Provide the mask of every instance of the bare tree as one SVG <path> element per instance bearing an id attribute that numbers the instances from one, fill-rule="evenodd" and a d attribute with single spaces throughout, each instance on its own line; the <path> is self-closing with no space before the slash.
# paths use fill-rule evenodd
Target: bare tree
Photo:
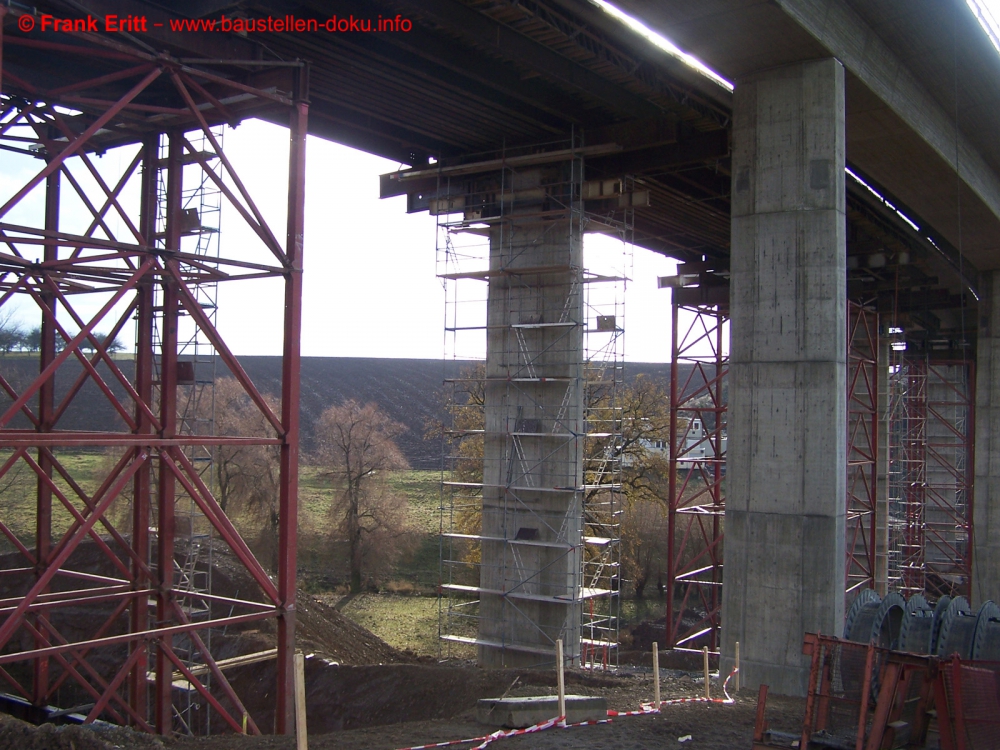
<path id="1" fill-rule="evenodd" d="M 276 533 L 278 522 L 277 501 L 279 485 L 278 446 L 237 444 L 220 446 L 215 458 L 220 506 L 224 512 L 248 511 L 266 523 L 267 527 Z M 257 437 L 273 436 L 273 431 L 265 417 L 240 384 L 232 377 L 218 379 L 215 384 L 215 433 L 224 436 Z M 278 410 L 277 400 L 265 394 L 265 399 L 274 411 Z"/>
<path id="2" fill-rule="evenodd" d="M 405 500 L 392 496 L 383 480 L 385 472 L 409 468 L 408 464 L 395 441 L 406 429 L 403 425 L 393 421 L 373 403 L 362 405 L 352 399 L 324 410 L 316 424 L 319 463 L 328 468 L 328 476 L 337 484 L 338 492 L 332 510 L 336 516 L 340 533 L 346 536 L 348 543 L 351 592 L 361 591 L 363 575 L 372 575 L 370 564 L 374 559 L 389 560 L 398 552 L 393 541 L 405 536 Z"/>
<path id="3" fill-rule="evenodd" d="M 24 336 L 23 332 L 14 318 L 14 314 L 12 309 L 4 310 L 0 308 L 0 352 L 5 354 L 21 347 Z"/>
<path id="4" fill-rule="evenodd" d="M 621 562 L 625 578 L 631 581 L 635 598 L 642 599 L 647 585 L 653 578 L 657 580 L 658 586 L 662 586 L 661 573 L 668 551 L 667 536 L 667 521 L 662 504 L 647 496 L 630 499 L 626 504 L 621 517 Z"/>

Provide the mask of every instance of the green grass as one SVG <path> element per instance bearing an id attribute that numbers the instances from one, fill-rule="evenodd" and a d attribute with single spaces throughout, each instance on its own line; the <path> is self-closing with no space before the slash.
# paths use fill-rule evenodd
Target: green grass
<path id="1" fill-rule="evenodd" d="M 411 471 L 393 472 L 388 481 L 391 489 L 405 496 L 408 501 L 408 514 L 410 524 L 421 532 L 437 534 L 439 530 L 439 516 L 441 475 L 439 471 L 427 471 L 409 470 Z"/>
<path id="2" fill-rule="evenodd" d="M 439 527 L 440 471 L 408 470 L 393 472 L 388 476 L 389 489 L 407 499 L 408 507 L 408 521 L 418 532 L 437 534 Z M 300 467 L 299 488 L 300 527 L 313 532 L 332 532 L 336 524 L 329 510 L 334 499 L 334 489 L 324 477 L 324 468 L 304 465 Z"/>
<path id="3" fill-rule="evenodd" d="M 642 599 L 637 599 L 630 597 L 623 597 L 620 604 L 621 625 L 625 627 L 634 625 L 645 620 L 662 620 L 665 616 L 666 601 L 655 593 L 655 588 L 652 595 L 648 594 Z"/>
<path id="4" fill-rule="evenodd" d="M 331 512 L 335 490 L 325 478 L 323 467 L 304 465 L 300 468 L 299 497 L 300 567 L 318 589 L 328 588 L 340 581 L 343 552 L 341 546 L 335 544 L 337 520 Z M 410 583 L 419 591 L 428 592 L 436 586 L 438 577 L 438 517 L 440 474 L 435 471 L 400 471 L 388 476 L 390 489 L 406 499 L 408 520 L 418 537 L 416 546 L 399 563 L 395 577 Z M 34 547 L 37 485 L 36 475 L 22 459 L 0 481 L 0 520 L 29 548 Z M 100 452 L 62 451 L 55 454 L 70 476 L 89 494 L 95 491 L 114 464 L 114 456 Z M 232 521 L 252 546 L 261 529 L 262 520 L 243 513 L 234 513 Z M 72 516 L 55 497 L 53 503 L 53 535 L 57 540 L 71 524 Z M 128 497 L 116 501 L 108 515 L 122 533 L 128 531 Z M 55 482 L 65 496 L 74 500 L 74 508 L 86 515 L 85 506 L 57 475 Z M 0 553 L 13 551 L 14 547 L 5 537 L 0 536 Z M 186 513 L 187 501 L 180 500 L 177 513 Z M 0 455 L 0 465 L 12 454 L 4 450 Z"/>
<path id="5" fill-rule="evenodd" d="M 34 546 L 35 527 L 37 511 L 37 475 L 22 458 L 0 480 L 0 519 L 29 549 Z M 102 453 L 54 451 L 56 459 L 82 491 L 88 495 L 92 494 L 112 466 L 110 457 Z M 55 493 L 52 498 L 52 534 L 56 540 L 68 529 L 73 517 Z M 53 480 L 59 492 L 81 513 L 87 513 L 84 503 L 67 483 L 54 470 Z M 0 540 L 0 551 L 6 552 L 15 549 L 5 537 Z M 111 518 L 116 517 L 120 501 L 116 500 L 108 514 Z M 0 451 L 0 465 L 6 462 L 12 451 Z M 32 450 L 31 458 L 37 461 L 37 454 Z"/>
<path id="6" fill-rule="evenodd" d="M 421 655 L 437 657 L 439 652 L 438 645 L 438 601 L 436 597 L 405 596 L 390 594 L 361 594 L 344 607 L 343 614 L 369 630 L 397 649 L 410 649 Z"/>

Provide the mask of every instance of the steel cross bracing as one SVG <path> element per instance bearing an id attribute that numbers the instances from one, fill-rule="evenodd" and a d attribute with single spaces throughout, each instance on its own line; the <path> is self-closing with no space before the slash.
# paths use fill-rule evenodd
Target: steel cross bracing
<path id="1" fill-rule="evenodd" d="M 850 605 L 859 590 L 876 587 L 876 538 L 878 434 L 879 428 L 878 378 L 879 332 L 877 312 L 853 301 L 848 301 L 847 434 L 846 603 Z"/>
<path id="2" fill-rule="evenodd" d="M 567 660 L 604 668 L 617 662 L 620 509 L 621 505 L 620 462 L 614 447 L 622 425 L 616 391 L 621 381 L 622 309 L 620 295 L 621 273 L 594 274 L 580 267 L 538 266 L 527 260 L 538 246 L 568 246 L 570 255 L 579 256 L 583 232 L 598 229 L 615 237 L 625 249 L 631 234 L 631 208 L 599 216 L 582 210 L 582 158 L 569 149 L 542 188 L 526 187 L 520 170 L 506 161 L 499 169 L 469 181 L 443 178 L 430 212 L 439 216 L 439 274 L 446 284 L 446 359 L 459 361 L 451 374 L 450 421 L 445 430 L 442 526 L 440 637 L 450 651 L 459 644 L 521 655 L 538 663 L 552 662 L 556 638 L 565 639 Z M 500 603 L 495 637 L 483 636 L 484 598 Z M 501 415 L 483 418 L 489 389 Z M 485 440 L 501 441 L 500 451 L 483 459 Z M 613 199 L 632 190 L 630 180 L 618 181 Z M 492 369 L 478 363 L 489 339 Z M 498 550 L 485 565 L 482 550 L 491 545 Z M 487 314 L 486 291 L 492 285 L 491 312 Z M 540 607 L 561 616 L 539 616 Z M 584 424 L 578 424 L 580 409 L 587 410 Z"/>
<path id="3" fill-rule="evenodd" d="M 63 81 L 35 82 L 21 69 L 15 76 L 4 59 L 0 120 L 4 148 L 39 162 L 40 168 L 0 209 L 0 310 L 32 311 L 41 324 L 37 377 L 21 383 L 0 370 L 0 484 L 24 470 L 37 484 L 31 524 L 4 516 L 0 526 L 8 551 L 0 575 L 6 591 L 0 628 L 0 677 L 8 690 L 40 709 L 72 694 L 89 722 L 101 718 L 165 734 L 175 731 L 178 681 L 231 731 L 265 732 L 227 678 L 203 636 L 212 629 L 270 620 L 275 623 L 277 641 L 274 730 L 287 733 L 293 726 L 292 658 L 294 650 L 299 351 L 306 116 L 305 78 L 297 68 L 290 95 L 257 89 L 116 43 L 78 37 L 66 46 L 30 39 L 30 48 L 81 59 L 99 59 L 117 70 L 88 80 L 68 63 Z M 221 99 L 232 95 L 288 110 L 290 131 L 287 227 L 283 241 L 270 229 L 214 135 L 208 118 L 230 120 Z M 285 318 L 281 407 L 273 410 L 245 373 L 205 309 L 199 286 L 264 277 L 279 279 L 284 290 L 274 309 Z M 258 562 L 218 504 L 210 480 L 192 458 L 218 445 L 275 445 L 280 452 L 278 565 L 273 575 Z M 270 425 L 267 435 L 220 435 L 182 428 L 180 398 L 184 376 L 178 320 L 184 315 L 219 356 Z M 267 259 L 190 252 L 184 243 L 182 172 L 197 166 L 260 239 Z M 176 543 L 179 508 L 196 505 L 202 528 L 210 529 L 255 587 L 234 599 L 191 590 Z M 64 426 L 86 385 L 97 387 L 120 421 L 103 431 L 82 432 Z M 95 138 L 117 131 L 137 134 L 124 148 L 123 169 L 110 181 L 94 164 Z M 103 451 L 113 456 L 96 482 L 75 474 L 73 451 Z M 149 87 L 165 83 L 183 105 L 169 108 L 134 104 Z M 106 344 L 133 326 L 137 342 L 133 364 L 114 356 Z M 61 225 L 67 193 L 89 212 L 80 230 Z M 204 137 L 228 173 L 226 183 L 193 142 Z M 156 226 L 158 176 L 165 175 L 164 224 Z M 27 198 L 44 194 L 44 219 L 34 219 Z M 125 81 L 124 93 L 105 101 L 108 81 Z M 91 553 L 101 560 L 98 574 L 77 564 Z M 198 653 L 198 670 L 178 652 L 184 647 Z M 6 39 L 3 53 L 16 48 L 29 40 Z M 209 616 L 194 618 L 190 611 L 207 603 Z M 166 156 L 157 153 L 160 137 L 166 137 Z M 92 178 L 86 187 L 78 177 L 85 172 Z M 88 95 L 102 86 L 101 101 Z"/>
<path id="4" fill-rule="evenodd" d="M 685 304 L 680 297 L 691 290 L 675 289 L 672 294 L 672 347 L 670 397 L 669 484 L 666 631 L 668 647 L 686 649 L 705 646 L 714 651 L 718 649 L 723 571 L 723 522 L 725 510 L 724 484 L 727 436 L 726 432 L 729 325 L 728 305 Z"/>
<path id="5" fill-rule="evenodd" d="M 959 360 L 936 360 L 926 353 L 904 354 L 896 358 L 891 373 L 892 410 L 890 416 L 890 539 L 889 584 L 908 593 L 923 593 L 933 600 L 945 596 L 970 596 L 971 584 L 972 494 L 973 476 L 972 456 L 974 392 L 972 363 Z"/>

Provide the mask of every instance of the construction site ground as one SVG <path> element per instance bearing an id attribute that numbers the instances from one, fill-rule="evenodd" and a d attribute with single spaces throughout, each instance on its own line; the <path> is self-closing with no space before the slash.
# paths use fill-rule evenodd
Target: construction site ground
<path id="1" fill-rule="evenodd" d="M 470 665 L 389 665 L 361 667 L 316 666 L 306 671 L 309 712 L 309 747 L 313 750 L 389 750 L 487 735 L 496 729 L 475 722 L 474 702 L 480 697 L 495 697 L 504 693 L 516 676 L 518 680 L 508 695 L 554 694 L 554 676 L 544 672 L 482 671 Z M 621 750 L 656 747 L 706 748 L 713 750 L 750 747 L 756 709 L 756 692 L 745 690 L 733 696 L 735 703 L 685 703 L 665 706 L 659 715 L 619 717 L 604 725 L 549 729 L 543 732 L 498 740 L 490 746 L 497 748 L 586 748 Z M 0 722 L 0 747 L 22 750 L 152 750 L 160 747 L 188 750 L 296 750 L 295 737 L 222 735 L 199 738 L 159 739 L 126 730 L 97 730 L 73 726 L 35 728 L 6 716 Z M 569 693 L 605 696 L 612 710 L 633 710 L 652 697 L 652 675 L 646 672 L 594 676 L 570 671 L 567 676 Z M 772 728 L 793 732 L 801 728 L 803 700 L 769 696 L 767 716 Z M 670 675 L 662 680 L 662 699 L 697 696 L 703 690 L 701 683 L 687 675 Z"/>
<path id="2" fill-rule="evenodd" d="M 440 661 L 432 656 L 393 647 L 340 612 L 332 596 L 316 597 L 299 591 L 296 646 L 307 655 L 305 673 L 309 742 L 311 750 L 400 748 L 485 736 L 496 729 L 475 722 L 475 706 L 479 698 L 556 694 L 555 670 L 482 670 L 469 660 Z M 729 704 L 691 702 L 665 706 L 659 715 L 619 717 L 604 725 L 552 729 L 536 734 L 500 740 L 492 747 L 549 748 L 609 748 L 686 747 L 718 750 L 750 747 L 756 709 L 756 691 L 743 690 Z M 96 728 L 67 725 L 35 727 L 0 713 L 0 749 L 33 750 L 93 750 L 167 748 L 181 750 L 295 750 L 294 737 L 239 735 L 213 718 L 213 736 L 163 739 L 108 725 Z M 623 652 L 618 670 L 571 670 L 566 673 L 567 693 L 605 696 L 610 710 L 631 711 L 653 700 L 652 656 L 646 641 L 656 630 L 644 622 L 628 634 L 636 650 Z M 264 733 L 272 731 L 274 717 L 275 665 L 273 659 L 231 668 L 225 673 L 253 721 Z M 661 652 L 662 699 L 696 698 L 704 694 L 700 655 Z M 260 653 L 275 646 L 273 622 L 232 629 L 214 642 L 222 656 Z M 804 701 L 770 696 L 767 717 L 772 728 L 793 733 L 801 730 Z M 245 575 L 226 553 L 216 555 L 212 588 L 225 596 L 250 589 Z M 94 545 L 84 545 L 73 558 L 75 568 L 100 573 L 107 565 Z M 85 633 L 95 625 L 79 614 L 71 621 L 55 623 L 65 633 Z M 91 661 L 108 675 L 124 653 L 112 650 Z M 721 686 L 712 679 L 712 697 L 722 698 Z M 68 699 L 75 705 L 87 702 L 83 695 Z M 0 591 L 17 583 L 11 576 Z M 94 611 L 95 623 L 108 614 Z"/>

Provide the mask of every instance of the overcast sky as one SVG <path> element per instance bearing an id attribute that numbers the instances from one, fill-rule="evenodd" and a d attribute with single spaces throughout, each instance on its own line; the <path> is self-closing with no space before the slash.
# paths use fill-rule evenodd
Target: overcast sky
<path id="1" fill-rule="evenodd" d="M 444 290 L 436 275 L 434 218 L 425 213 L 405 214 L 405 196 L 380 201 L 378 175 L 400 168 L 399 164 L 310 136 L 307 146 L 307 185 L 302 353 L 306 356 L 440 358 L 444 350 Z M 225 132 L 223 148 L 277 236 L 284 238 L 288 132 L 283 128 L 253 119 Z M 665 361 L 669 359 L 669 292 L 656 289 L 656 276 L 674 272 L 674 262 L 647 250 L 636 249 L 631 279 L 626 286 L 625 356 L 632 361 Z M 217 325 L 236 354 L 278 355 L 281 350 L 281 282 L 266 280 L 220 284 Z M 266 260 L 266 252 L 235 210 L 223 209 L 221 239 L 223 256 Z M 4 200 L 41 168 L 41 161 L 4 154 L 0 158 L 0 192 Z M 90 216 L 64 183 L 61 225 L 67 231 L 83 232 Z M 41 187 L 4 220 L 40 226 L 43 204 Z M 134 146 L 105 154 L 94 162 L 109 182 L 131 161 Z M 28 327 L 39 324 L 35 306 L 22 300 L 19 306 L 21 322 Z M 588 236 L 584 247 L 591 258 L 601 238 Z M 108 222 L 121 239 L 129 237 L 120 221 Z M 75 298 L 81 310 L 97 309 L 98 304 Z M 136 191 L 128 190 L 122 200 L 126 206 L 134 205 Z M 84 184 L 90 183 L 77 163 L 71 168 Z M 135 334 L 128 330 L 121 338 L 130 344 Z"/>
<path id="2" fill-rule="evenodd" d="M 307 148 L 307 180 L 303 354 L 309 356 L 440 357 L 443 351 L 444 291 L 435 272 L 435 218 L 426 213 L 406 214 L 404 196 L 380 201 L 378 175 L 401 168 L 399 164 L 310 136 Z M 641 248 L 635 252 L 633 279 L 627 286 L 625 344 L 628 357 L 635 361 L 666 361 L 669 357 L 669 293 L 656 288 L 656 276 L 673 272 L 674 262 Z M 278 354 L 280 321 L 266 316 L 245 288 L 252 284 L 224 285 L 220 295 L 219 323 L 239 353 Z M 259 152 L 260 142 L 286 143 L 286 130 L 254 120 L 226 133 L 225 149 L 235 162 L 249 163 L 250 171 L 240 170 L 251 191 L 273 191 L 286 172 L 282 165 L 241 158 Z M 224 214 L 223 251 L 232 250 L 236 241 L 239 217 Z M 274 200 L 275 208 L 284 209 L 282 200 Z"/>

